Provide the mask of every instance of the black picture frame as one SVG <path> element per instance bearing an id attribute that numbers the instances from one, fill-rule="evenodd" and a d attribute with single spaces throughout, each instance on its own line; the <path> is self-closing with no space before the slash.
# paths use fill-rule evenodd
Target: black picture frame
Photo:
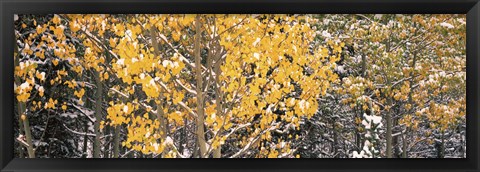
<path id="1" fill-rule="evenodd" d="M 334 171 L 480 171 L 479 162 L 479 153 L 480 109 L 479 103 L 480 95 L 478 91 L 479 82 L 480 26 L 480 0 L 3 0 L 0 2 L 1 20 L 0 45 L 1 49 L 0 70 L 0 172 L 35 171 L 197 171 Z M 371 13 L 422 13 L 426 14 L 439 13 L 460 13 L 467 14 L 467 149 L 467 157 L 460 159 L 92 159 L 21 159 L 13 157 L 13 147 L 14 143 L 13 134 L 14 95 L 13 90 L 13 51 L 14 39 L 13 14 L 28 14 L 71 13 L 231 13 L 235 14 L 242 13 Z"/>

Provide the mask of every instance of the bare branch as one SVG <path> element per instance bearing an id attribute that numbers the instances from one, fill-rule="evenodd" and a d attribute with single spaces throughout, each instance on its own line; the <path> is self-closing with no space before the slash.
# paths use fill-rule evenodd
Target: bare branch
<path id="1" fill-rule="evenodd" d="M 83 136 L 87 135 L 88 136 L 96 137 L 96 134 L 81 132 L 75 131 L 69 128 L 64 124 L 63 125 L 66 129 L 74 134 L 80 135 Z"/>

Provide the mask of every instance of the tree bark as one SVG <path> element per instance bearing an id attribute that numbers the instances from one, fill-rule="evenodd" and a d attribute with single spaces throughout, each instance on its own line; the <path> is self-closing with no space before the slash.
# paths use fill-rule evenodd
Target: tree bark
<path id="1" fill-rule="evenodd" d="M 160 101 L 157 105 L 157 120 L 159 120 L 160 125 L 159 129 L 161 141 L 163 142 L 165 141 L 167 132 L 166 127 L 166 120 L 163 118 L 165 117 L 164 114 L 163 105 Z M 164 155 L 165 149 L 162 153 L 162 157 Z M 159 94 L 163 94 L 162 92 Z M 160 97 L 162 97 L 161 95 Z"/>
<path id="2" fill-rule="evenodd" d="M 359 129 L 360 125 L 360 123 L 357 123 L 357 118 L 360 119 L 362 118 L 358 111 L 355 109 L 359 109 L 356 107 L 354 109 L 355 118 L 354 122 L 355 120 L 355 143 L 357 147 L 357 151 L 361 151 L 362 147 L 361 142 L 361 137 Z M 357 104 L 358 106 L 358 103 Z"/>
<path id="3" fill-rule="evenodd" d="M 392 158 L 392 129 L 393 127 L 392 122 L 391 109 L 388 109 L 386 113 L 386 154 L 387 158 Z M 392 105 L 392 99 L 390 95 L 393 89 L 394 88 L 390 87 L 387 97 L 387 105 Z M 390 43 L 388 40 L 386 43 L 386 47 L 385 51 L 388 52 L 390 51 Z M 390 85 L 391 83 L 390 79 L 387 78 L 387 80 L 386 85 Z"/>
<path id="4" fill-rule="evenodd" d="M 156 117 L 160 124 L 159 130 L 160 136 L 162 142 L 165 141 L 167 134 L 167 128 L 165 116 L 163 108 L 163 102 L 162 104 L 163 98 L 163 91 L 160 91 L 159 97 L 158 97 L 160 101 L 159 102 L 157 105 L 157 112 Z M 154 52 L 156 56 L 160 57 L 160 52 L 158 42 L 158 40 L 154 38 L 156 38 L 154 27 L 150 28 L 150 35 L 152 39 L 152 45 L 154 48 Z M 162 157 L 164 154 L 165 151 L 162 152 L 162 153 Z"/>
<path id="5" fill-rule="evenodd" d="M 114 134 L 113 153 L 113 157 L 115 158 L 119 158 L 120 138 L 120 127 L 122 126 L 118 125 L 114 127 Z"/>
<path id="6" fill-rule="evenodd" d="M 22 121 L 21 117 L 24 112 L 23 107 L 22 109 L 22 105 L 25 103 L 17 102 L 18 114 L 19 130 L 19 134 L 21 135 L 25 135 L 25 129 L 23 123 L 23 119 Z M 19 158 L 24 158 L 24 151 L 22 143 L 21 145 L 20 143 L 18 148 L 19 154 Z"/>
<path id="7" fill-rule="evenodd" d="M 402 149 L 403 150 L 402 153 L 402 158 L 407 158 L 407 144 L 406 135 L 403 131 L 402 134 L 402 143 L 403 141 L 402 146 L 403 146 Z"/>
<path id="8" fill-rule="evenodd" d="M 221 90 L 221 82 L 219 77 L 221 72 L 220 67 L 222 61 L 220 61 L 222 54 L 217 46 L 217 48 L 214 57 L 216 61 L 214 65 L 213 64 L 210 66 L 214 69 L 212 69 L 216 75 L 215 76 L 215 91 L 216 97 L 215 95 L 216 109 L 216 113 L 217 113 L 219 117 L 224 118 L 224 120 L 227 120 L 225 114 L 223 114 L 223 102 L 222 104 L 223 98 L 223 94 Z M 213 157 L 216 158 L 220 158 L 221 156 L 221 149 L 222 145 L 220 144 L 218 148 L 214 149 L 213 153 Z M 220 128 L 218 132 L 222 132 L 224 128 Z M 218 133 L 217 136 L 219 135 Z"/>
<path id="9" fill-rule="evenodd" d="M 94 147 L 94 158 L 100 158 L 101 152 L 101 142 L 100 137 L 101 139 L 100 121 L 102 120 L 102 104 L 103 85 L 99 75 L 100 75 L 98 71 L 94 71 L 94 75 L 96 82 L 97 88 L 95 98 L 95 115 L 94 128 L 95 132 Z"/>
<path id="10" fill-rule="evenodd" d="M 24 158 L 24 150 L 22 145 L 20 143 L 18 147 L 18 149 L 17 147 L 19 154 L 19 158 Z M 24 135 L 24 130 L 22 122 L 22 121 L 19 117 L 18 123 L 19 121 L 19 133 L 20 135 Z M 19 110 L 20 113 L 20 108 L 18 108 Z M 18 103 L 17 106 L 19 106 Z"/>
<path id="11" fill-rule="evenodd" d="M 26 106 L 24 102 L 22 102 L 18 101 L 17 107 L 18 106 L 19 121 L 22 125 L 18 126 L 21 127 L 23 124 L 23 130 L 25 133 L 26 142 L 28 145 L 27 144 L 27 149 L 28 157 L 31 158 L 35 158 L 35 155 L 32 141 L 32 137 L 30 128 L 29 124 L 29 120 L 26 114 Z M 17 86 L 20 86 L 21 84 L 20 78 L 16 76 L 15 77 L 15 82 Z M 15 66 L 19 66 L 19 58 L 17 57 L 14 62 L 15 62 Z M 14 50 L 16 52 L 18 51 L 16 47 Z M 22 117 L 22 116 L 24 116 L 23 120 Z"/>
<path id="12" fill-rule="evenodd" d="M 88 142 L 88 134 L 87 136 L 88 130 L 88 122 L 89 121 L 85 120 L 84 125 L 84 130 L 85 134 L 83 142 L 83 153 L 82 158 L 87 158 Z"/>
<path id="13" fill-rule="evenodd" d="M 22 110 L 23 111 L 20 111 L 22 115 L 25 115 L 25 119 L 23 121 L 24 128 L 26 140 L 27 144 L 28 144 L 27 149 L 28 154 L 29 158 L 35 158 L 35 152 L 33 147 L 32 138 L 29 122 L 29 121 L 25 113 L 26 112 L 25 103 L 21 102 L 20 103 Z"/>
<path id="14" fill-rule="evenodd" d="M 111 142 L 108 141 L 106 136 L 105 138 L 104 136 L 105 143 L 108 143 L 105 145 L 103 158 L 109 158 L 110 154 L 110 151 L 107 150 L 110 150 Z M 104 135 L 109 135 L 111 133 L 110 128 L 107 124 L 105 127 L 105 131 Z"/>
<path id="15" fill-rule="evenodd" d="M 392 158 L 392 119 L 391 114 L 388 110 L 386 113 L 386 125 L 386 154 L 387 158 Z M 388 103 L 390 106 L 391 102 L 391 98 L 388 98 Z"/>
<path id="16" fill-rule="evenodd" d="M 392 156 L 392 157 L 396 158 L 400 158 L 401 154 L 399 145 L 399 136 L 401 135 L 397 135 L 392 138 L 392 145 L 394 153 Z M 398 114 L 399 116 L 400 114 L 400 109 L 401 105 L 397 105 L 399 106 L 395 108 L 395 113 L 393 113 L 397 115 L 398 116 L 392 116 L 392 128 L 393 130 L 394 126 L 397 126 L 399 121 Z M 393 131 L 392 132 L 393 134 Z"/>
<path id="17" fill-rule="evenodd" d="M 195 55 L 196 81 L 197 88 L 196 86 L 197 98 L 197 110 L 198 116 L 196 122 L 197 128 L 196 132 L 197 136 L 197 141 L 199 145 L 200 149 L 200 157 L 203 158 L 207 156 L 206 153 L 207 150 L 206 145 L 204 126 L 204 106 L 203 95 L 202 90 L 203 92 L 202 85 L 203 85 L 201 57 L 200 51 L 201 47 L 200 42 L 201 44 L 201 30 L 200 15 L 196 16 L 195 24 L 196 28 L 194 51 Z"/>

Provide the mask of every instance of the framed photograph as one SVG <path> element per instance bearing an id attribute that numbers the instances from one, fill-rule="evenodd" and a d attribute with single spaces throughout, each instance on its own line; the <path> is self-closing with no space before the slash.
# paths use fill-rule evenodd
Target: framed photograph
<path id="1" fill-rule="evenodd" d="M 10 172 L 19 171 L 376 171 L 479 171 L 479 132 L 478 84 L 480 43 L 480 3 L 476 0 L 405 1 L 397 0 L 334 1 L 326 0 L 297 1 L 287 0 L 236 1 L 152 0 L 88 1 L 72 0 L 7 0 L 0 2 L 1 19 L 0 98 L 0 171 Z"/>

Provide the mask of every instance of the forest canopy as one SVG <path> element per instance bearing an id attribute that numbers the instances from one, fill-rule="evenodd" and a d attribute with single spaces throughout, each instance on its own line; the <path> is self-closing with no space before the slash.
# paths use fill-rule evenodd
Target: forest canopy
<path id="1" fill-rule="evenodd" d="M 41 15 L 19 14 L 14 17 L 16 44 L 14 51 L 15 74 L 15 156 L 21 158 L 436 158 L 466 158 L 466 16 L 457 14 L 414 15 L 390 14 L 365 14 L 337 15 L 223 14 L 57 14 Z"/>

